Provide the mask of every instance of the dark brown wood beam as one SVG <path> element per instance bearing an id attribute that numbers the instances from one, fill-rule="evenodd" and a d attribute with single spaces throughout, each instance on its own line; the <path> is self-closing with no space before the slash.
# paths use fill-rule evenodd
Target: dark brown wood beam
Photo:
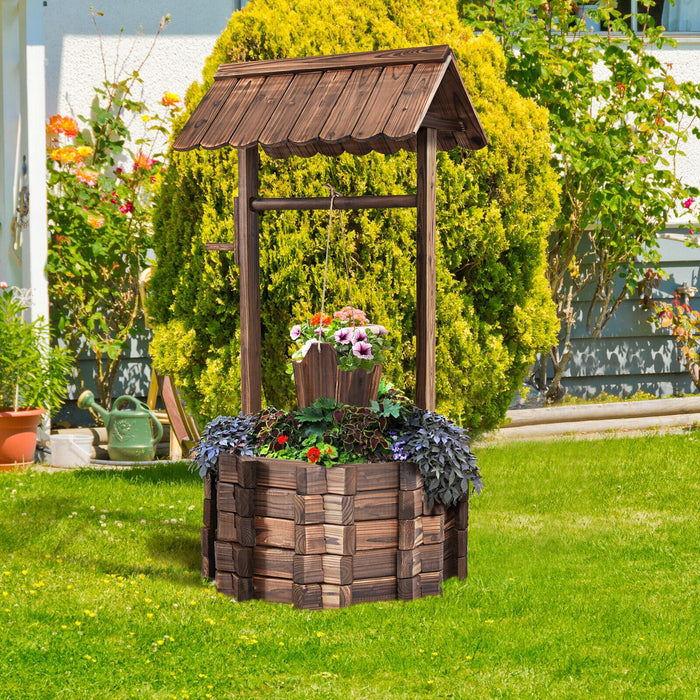
<path id="1" fill-rule="evenodd" d="M 248 207 L 238 206 L 240 292 L 241 342 L 241 409 L 244 414 L 252 414 L 261 410 L 261 348 L 260 301 L 259 232 L 259 214 Z M 239 189 L 239 196 L 243 202 L 257 198 L 259 185 L 259 155 L 257 143 L 254 146 L 238 149 Z"/>
<path id="2" fill-rule="evenodd" d="M 416 406 L 433 411 L 436 403 L 435 388 L 436 328 L 436 188 L 437 178 L 436 167 L 437 131 L 432 128 L 420 128 L 417 137 L 417 245 L 416 252 L 417 282 L 416 307 Z"/>
<path id="3" fill-rule="evenodd" d="M 213 242 L 205 243 L 205 249 L 212 251 L 235 251 L 236 247 L 234 243 Z"/>
<path id="4" fill-rule="evenodd" d="M 388 195 L 386 196 L 367 196 L 335 197 L 333 205 L 335 209 L 350 210 L 377 208 L 416 208 L 417 195 Z M 275 210 L 315 210 L 330 209 L 330 197 L 314 197 L 312 198 L 257 198 L 250 200 L 250 209 L 256 212 Z"/>
<path id="5" fill-rule="evenodd" d="M 428 128 L 434 128 L 442 131 L 457 132 L 466 131 L 466 128 L 463 122 L 457 120 L 445 118 L 428 112 L 422 122 L 422 126 Z"/>

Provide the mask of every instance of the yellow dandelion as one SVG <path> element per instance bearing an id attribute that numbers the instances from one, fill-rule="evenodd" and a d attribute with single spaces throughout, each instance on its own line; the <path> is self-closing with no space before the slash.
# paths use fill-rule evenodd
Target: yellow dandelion
<path id="1" fill-rule="evenodd" d="M 320 631 L 317 631 L 316 634 L 317 637 L 320 638 L 324 637 L 325 635 L 326 634 Z"/>

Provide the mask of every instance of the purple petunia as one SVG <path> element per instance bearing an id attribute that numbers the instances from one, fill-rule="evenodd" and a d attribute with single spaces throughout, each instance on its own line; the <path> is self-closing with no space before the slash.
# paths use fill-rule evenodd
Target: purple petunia
<path id="1" fill-rule="evenodd" d="M 299 325 L 295 325 L 291 328 L 290 332 L 290 336 L 292 340 L 297 340 L 301 334 L 301 328 Z"/>
<path id="2" fill-rule="evenodd" d="M 372 346 L 366 342 L 360 341 L 353 344 L 352 349 L 353 354 L 360 359 L 373 360 L 372 350 Z"/>
<path id="3" fill-rule="evenodd" d="M 341 328 L 334 333 L 334 338 L 337 343 L 343 345 L 352 343 L 352 328 L 345 328 Z"/>
<path id="4" fill-rule="evenodd" d="M 358 327 L 353 331 L 352 339 L 353 343 L 360 343 L 358 342 L 366 343 L 368 339 L 366 330 L 362 327 Z"/>

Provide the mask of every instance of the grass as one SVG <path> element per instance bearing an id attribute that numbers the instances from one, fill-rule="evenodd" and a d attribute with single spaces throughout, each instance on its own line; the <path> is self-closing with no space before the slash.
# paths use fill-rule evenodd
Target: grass
<path id="1" fill-rule="evenodd" d="M 487 488 L 471 505 L 469 579 L 447 582 L 443 596 L 413 601 L 361 605 L 337 611 L 310 612 L 262 602 L 236 603 L 219 595 L 199 574 L 199 535 L 202 489 L 200 480 L 181 465 L 116 472 L 0 474 L 0 698 L 547 698 L 700 698 L 700 526 L 699 445 L 696 433 L 632 438 L 509 444 L 479 449 L 478 456 Z"/>

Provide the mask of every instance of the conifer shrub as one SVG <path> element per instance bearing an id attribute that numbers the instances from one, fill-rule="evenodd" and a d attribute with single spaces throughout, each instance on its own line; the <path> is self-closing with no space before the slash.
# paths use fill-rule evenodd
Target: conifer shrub
<path id="1" fill-rule="evenodd" d="M 207 90 L 220 63 L 449 43 L 455 53 L 466 85 L 491 144 L 477 153 L 459 149 L 438 153 L 437 228 L 437 410 L 478 431 L 492 427 L 501 419 L 537 349 L 554 339 L 555 317 L 544 276 L 546 237 L 557 209 L 557 185 L 551 167 L 546 113 L 505 85 L 503 53 L 491 35 L 474 36 L 461 25 L 454 5 L 443 0 L 349 0 L 340 4 L 329 0 L 252 0 L 243 11 L 234 14 L 204 67 L 203 82 L 190 87 L 180 127 Z M 238 272 L 230 253 L 204 251 L 206 241 L 233 242 L 233 200 L 237 193 L 236 150 L 174 152 L 159 194 L 154 222 L 157 263 L 150 289 L 150 313 L 156 325 L 152 352 L 157 368 L 172 375 L 201 419 L 238 413 L 240 402 Z M 294 402 L 294 385 L 285 371 L 291 345 L 288 333 L 294 319 L 309 317 L 320 309 L 328 212 L 267 212 L 260 219 L 263 403 L 290 407 Z M 388 329 L 394 350 L 384 365 L 384 376 L 411 395 L 415 379 L 415 210 L 391 209 L 343 213 L 350 265 L 353 304 Z M 323 184 L 329 182 L 343 195 L 379 195 L 415 192 L 415 154 L 381 155 L 271 159 L 261 151 L 260 193 L 263 197 L 328 196 Z M 339 308 L 349 303 L 339 226 L 334 228 L 325 308 Z"/>

